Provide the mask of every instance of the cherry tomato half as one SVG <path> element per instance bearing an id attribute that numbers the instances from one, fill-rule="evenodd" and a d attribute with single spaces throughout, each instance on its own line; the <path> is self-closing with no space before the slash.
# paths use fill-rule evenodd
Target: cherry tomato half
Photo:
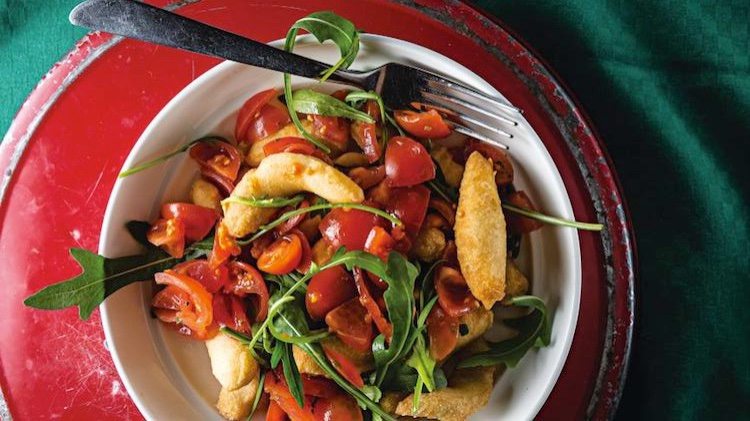
<path id="1" fill-rule="evenodd" d="M 374 226 L 371 230 L 367 238 L 365 245 L 365 251 L 376 256 L 380 257 L 382 261 L 387 261 L 388 255 L 395 245 L 395 242 L 393 238 L 386 230 L 379 226 Z"/>
<path id="2" fill-rule="evenodd" d="M 391 139 L 386 149 L 385 156 L 386 178 L 390 186 L 395 187 L 404 187 L 413 186 L 434 179 L 436 172 L 435 165 L 427 150 L 422 144 L 407 137 L 398 136 Z"/>
<path id="3" fill-rule="evenodd" d="M 364 190 L 368 189 L 380 183 L 385 177 L 385 168 L 382 164 L 381 166 L 369 167 L 358 167 L 350 169 L 347 175 L 358 185 Z"/>
<path id="4" fill-rule="evenodd" d="M 222 294 L 221 293 L 213 295 L 213 310 L 214 322 L 218 325 L 226 326 L 240 333 L 251 334 L 251 326 L 247 316 L 245 305 L 241 298 L 234 295 Z"/>
<path id="5" fill-rule="evenodd" d="M 310 317 L 314 320 L 323 320 L 330 311 L 351 299 L 357 296 L 357 289 L 351 276 L 342 266 L 334 266 L 318 273 L 312 278 L 307 286 L 307 292 L 305 295 L 305 306 Z"/>
<path id="6" fill-rule="evenodd" d="M 344 117 L 336 117 L 317 115 L 312 115 L 312 134 L 317 138 L 324 140 L 327 145 L 339 151 L 345 150 L 347 145 L 350 133 L 349 123 Z"/>
<path id="7" fill-rule="evenodd" d="M 317 398 L 329 398 L 341 393 L 337 386 L 333 381 L 321 376 L 315 376 L 307 374 L 302 374 L 301 377 L 303 389 L 305 395 Z"/>
<path id="8" fill-rule="evenodd" d="M 439 361 L 447 357 L 456 347 L 459 331 L 459 319 L 448 315 L 444 312 L 441 306 L 435 305 L 428 316 L 426 323 L 429 342 L 429 350 L 432 358 Z"/>
<path id="9" fill-rule="evenodd" d="M 380 157 L 382 153 L 382 149 L 377 137 L 376 125 L 373 123 L 367 123 L 359 121 L 354 121 L 351 125 L 351 135 L 364 154 L 370 164 L 376 162 Z"/>
<path id="10" fill-rule="evenodd" d="M 300 237 L 293 234 L 287 234 L 274 241 L 261 255 L 257 261 L 257 268 L 267 273 L 278 275 L 283 275 L 291 272 L 299 265 L 302 258 L 303 248 Z"/>
<path id="11" fill-rule="evenodd" d="M 151 303 L 152 307 L 177 311 L 187 308 L 190 304 L 190 297 L 188 293 L 175 286 L 167 285 L 165 288 L 155 294 Z"/>
<path id="12" fill-rule="evenodd" d="M 212 141 L 200 142 L 191 147 L 190 152 L 190 157 L 194 159 L 203 169 L 210 169 L 228 180 L 233 182 L 237 177 L 241 163 L 242 158 L 236 147 L 223 141 L 214 140 Z"/>
<path id="13" fill-rule="evenodd" d="M 408 235 L 413 238 L 418 234 L 425 219 L 430 198 L 430 190 L 426 187 L 421 185 L 405 188 L 397 188 L 391 189 L 389 202 L 386 207 L 386 210 L 399 218 L 404 225 Z"/>
<path id="14" fill-rule="evenodd" d="M 310 268 L 312 263 L 312 250 L 306 235 L 297 229 L 293 229 L 288 234 L 297 236 L 299 240 L 302 247 L 302 252 L 299 264 L 297 266 L 295 269 L 299 272 L 303 274 L 307 272 Z"/>
<path id="15" fill-rule="evenodd" d="M 201 259 L 180 263 L 172 269 L 177 272 L 188 276 L 198 281 L 206 287 L 207 291 L 211 293 L 216 293 L 229 282 L 229 272 L 226 266 L 222 265 L 216 268 L 211 268 L 207 260 Z"/>
<path id="16" fill-rule="evenodd" d="M 268 307 L 269 293 L 265 281 L 259 271 L 252 266 L 244 262 L 236 261 L 231 261 L 229 264 L 229 283 L 225 288 L 225 292 L 231 293 L 239 297 L 253 296 L 256 310 L 254 320 L 257 322 L 265 319 L 268 312 Z"/>
<path id="17" fill-rule="evenodd" d="M 185 325 L 199 336 L 205 335 L 213 320 L 212 300 L 212 296 L 201 283 L 190 277 L 168 269 L 167 271 L 155 274 L 155 282 L 160 285 L 168 285 L 176 287 L 186 293 L 190 301 L 190 305 L 177 311 L 176 315 L 181 324 Z"/>
<path id="18" fill-rule="evenodd" d="M 351 396 L 340 393 L 333 397 L 329 398 L 321 398 L 315 401 L 313 408 L 313 414 L 316 420 L 323 421 L 336 421 L 340 420 L 355 421 L 362 421 L 363 417 L 362 412 L 357 403 Z"/>
<path id="19" fill-rule="evenodd" d="M 209 257 L 209 267 L 216 268 L 225 262 L 232 256 L 236 256 L 241 253 L 241 249 L 237 243 L 235 238 L 232 237 L 225 225 L 220 222 L 217 225 L 214 240 L 213 247 Z"/>
<path id="20" fill-rule="evenodd" d="M 373 338 L 372 319 L 368 312 L 363 306 L 358 298 L 353 298 L 328 312 L 325 317 L 325 321 L 331 331 L 335 333 L 343 342 L 359 352 L 367 352 L 371 347 Z"/>
<path id="21" fill-rule="evenodd" d="M 168 219 L 159 219 L 154 223 L 147 233 L 147 237 L 148 241 L 156 246 L 160 247 L 170 255 L 175 258 L 182 258 L 184 254 L 185 242 L 185 227 L 183 221 L 173 218 Z"/>
<path id="22" fill-rule="evenodd" d="M 239 112 L 235 129 L 235 139 L 239 142 L 253 142 L 261 138 L 274 133 L 290 121 L 286 107 L 277 100 L 279 94 L 274 88 L 255 94 L 244 103 Z M 283 115 L 277 111 L 283 111 Z M 284 123 L 281 122 L 285 119 Z"/>
<path id="23" fill-rule="evenodd" d="M 211 230 L 214 226 L 219 216 L 215 210 L 188 203 L 165 203 L 161 209 L 161 216 L 166 219 L 174 218 L 182 221 L 185 229 L 185 238 L 189 241 L 198 241 L 204 238 Z"/>
<path id="24" fill-rule="evenodd" d="M 544 224 L 539 221 L 508 211 L 509 212 L 504 212 L 509 229 L 512 233 L 523 234 L 531 232 L 541 228 Z M 505 198 L 505 202 L 519 208 L 535 211 L 537 210 L 526 193 L 522 191 L 517 191 L 510 194 Z"/>
<path id="25" fill-rule="evenodd" d="M 303 221 L 308 218 L 309 214 L 307 213 L 302 213 L 291 218 L 287 220 L 278 226 L 275 230 L 278 235 L 283 235 L 290 231 L 299 225 Z M 306 200 L 301 201 L 296 209 L 301 209 L 309 207 L 309 202 Z M 278 214 L 282 214 L 295 209 L 296 208 L 288 207 L 284 209 Z"/>
<path id="26" fill-rule="evenodd" d="M 349 251 L 357 250 L 363 250 L 370 231 L 374 226 L 384 226 L 383 218 L 371 213 L 355 209 L 335 208 L 330 211 L 322 220 L 319 226 L 319 230 L 326 241 L 336 250 L 343 245 Z"/>
<path id="27" fill-rule="evenodd" d="M 477 308 L 480 304 L 471 293 L 465 280 L 461 273 L 457 270 L 443 265 L 437 272 L 435 276 L 435 286 L 438 296 L 438 303 L 442 308 L 446 314 L 452 317 L 459 317 Z"/>
<path id="28" fill-rule="evenodd" d="M 396 121 L 405 131 L 414 136 L 422 138 L 444 138 L 451 134 L 451 129 L 440 114 L 436 110 L 432 109 L 424 112 L 417 112 L 409 110 L 398 110 L 393 113 Z"/>
<path id="29" fill-rule="evenodd" d="M 354 274 L 355 284 L 358 290 L 360 303 L 366 309 L 377 328 L 386 338 L 389 342 L 392 334 L 392 326 L 384 316 L 378 304 L 371 293 L 363 273 L 361 269 L 355 267 Z"/>

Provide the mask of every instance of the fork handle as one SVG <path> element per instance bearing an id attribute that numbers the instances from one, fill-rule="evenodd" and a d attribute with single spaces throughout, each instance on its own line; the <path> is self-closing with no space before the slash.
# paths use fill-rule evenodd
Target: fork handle
<path id="1" fill-rule="evenodd" d="M 309 78 L 317 78 L 328 69 L 330 65 L 272 47 L 266 44 L 252 40 L 144 3 L 130 0 L 88 0 L 81 3 L 71 11 L 69 18 L 73 24 L 91 29 L 194 52 Z M 355 72 L 336 71 L 329 80 L 352 85 L 358 85 Z"/>

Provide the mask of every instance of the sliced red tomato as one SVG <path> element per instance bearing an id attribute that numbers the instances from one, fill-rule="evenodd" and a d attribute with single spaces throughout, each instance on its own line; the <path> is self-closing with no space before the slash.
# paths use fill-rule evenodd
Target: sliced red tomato
<path id="1" fill-rule="evenodd" d="M 422 144 L 407 137 L 399 136 L 390 139 L 385 154 L 385 160 L 386 178 L 390 186 L 395 187 L 404 187 L 413 186 L 431 180 L 435 178 L 436 171 L 434 163 L 427 150 Z"/>
<path id="2" fill-rule="evenodd" d="M 365 245 L 365 251 L 379 257 L 384 261 L 387 261 L 388 255 L 395 245 L 395 242 L 393 238 L 386 230 L 379 226 L 374 226 L 371 230 L 367 238 Z"/>
<path id="3" fill-rule="evenodd" d="M 544 225 L 541 222 L 512 212 L 506 211 L 504 213 L 510 232 L 518 234 L 525 234 L 539 229 Z M 516 207 L 533 211 L 537 210 L 526 193 L 522 191 L 516 191 L 504 198 L 505 202 Z"/>
<path id="4" fill-rule="evenodd" d="M 435 286 L 438 296 L 438 302 L 447 315 L 457 318 L 479 307 L 479 303 L 471 293 L 465 280 L 461 273 L 457 270 L 443 265 L 437 272 L 435 276 Z"/>
<path id="5" fill-rule="evenodd" d="M 308 218 L 309 213 L 302 213 L 291 218 L 279 225 L 275 230 L 278 235 L 283 235 L 295 228 L 303 221 Z M 296 209 L 301 209 L 309 207 L 309 202 L 306 200 L 301 201 Z M 284 209 L 278 214 L 282 214 L 295 209 L 296 208 L 288 207 Z"/>
<path id="6" fill-rule="evenodd" d="M 370 189 L 367 193 L 367 199 L 377 205 L 379 205 L 375 207 L 383 208 L 389 204 L 391 192 L 391 188 L 388 184 L 388 180 L 384 180 L 375 186 Z"/>
<path id="7" fill-rule="evenodd" d="M 398 110 L 393 113 L 396 121 L 405 131 L 414 136 L 422 138 L 430 138 L 434 139 L 447 137 L 452 131 L 450 127 L 436 110 L 431 109 L 423 112 L 419 112 L 408 110 Z"/>
<path id="8" fill-rule="evenodd" d="M 381 111 L 377 101 L 373 100 L 368 100 L 365 104 L 364 111 L 377 122 L 380 122 L 381 116 Z"/>
<path id="9" fill-rule="evenodd" d="M 234 238 L 231 235 L 225 225 L 220 222 L 217 224 L 213 246 L 209 259 L 209 266 L 215 269 L 225 262 L 232 256 L 236 256 L 241 253 L 241 249 Z"/>
<path id="10" fill-rule="evenodd" d="M 270 400 L 265 419 L 267 421 L 286 421 L 289 419 L 287 415 L 279 405 L 274 401 Z"/>
<path id="11" fill-rule="evenodd" d="M 374 226 L 384 226 L 383 218 L 371 213 L 355 209 L 335 208 L 328 213 L 321 222 L 319 229 L 323 237 L 335 250 L 342 246 L 351 251 L 356 250 L 363 250 L 370 231 Z"/>
<path id="12" fill-rule="evenodd" d="M 179 311 L 190 306 L 190 297 L 188 293 L 175 286 L 167 285 L 165 288 L 156 293 L 152 299 L 151 306 L 157 308 Z"/>
<path id="13" fill-rule="evenodd" d="M 240 154 L 236 147 L 226 142 L 216 140 L 211 141 L 200 142 L 191 147 L 190 152 L 190 157 L 194 159 L 202 168 L 210 169 L 228 180 L 233 181 L 237 178 L 242 159 Z"/>
<path id="14" fill-rule="evenodd" d="M 238 332 L 249 334 L 251 333 L 251 325 L 247 315 L 246 307 L 241 298 L 234 295 L 220 294 L 214 294 L 213 301 L 214 322 L 220 325 L 226 326 Z"/>
<path id="15" fill-rule="evenodd" d="M 324 352 L 336 370 L 347 380 L 356 387 L 360 388 L 364 387 L 364 382 L 359 371 L 352 361 L 351 361 L 344 355 L 328 345 L 324 342 L 322 345 Z"/>
<path id="16" fill-rule="evenodd" d="M 384 316 L 377 302 L 371 293 L 366 280 L 361 269 L 355 267 L 354 274 L 355 284 L 358 290 L 360 302 L 370 315 L 377 328 L 386 338 L 389 342 L 392 332 L 392 326 Z"/>
<path id="17" fill-rule="evenodd" d="M 369 163 L 374 163 L 379 159 L 382 153 L 382 149 L 377 137 L 377 126 L 373 123 L 367 123 L 359 121 L 354 121 L 351 125 L 351 136 L 363 152 Z"/>
<path id="18" fill-rule="evenodd" d="M 160 247 L 170 255 L 175 258 L 182 258 L 184 254 L 185 242 L 185 227 L 183 221 L 173 218 L 169 219 L 159 219 L 154 223 L 147 233 L 147 237 L 148 241 L 156 246 Z"/>
<path id="19" fill-rule="evenodd" d="M 274 89 L 270 89 L 265 91 L 259 92 L 251 97 L 243 104 L 237 117 L 237 122 L 234 127 L 234 138 L 239 142 L 244 142 L 249 141 L 248 136 L 248 132 L 251 126 L 260 115 L 261 109 L 273 99 L 279 96 L 279 93 Z"/>
<path id="20" fill-rule="evenodd" d="M 332 398 L 323 398 L 316 400 L 313 406 L 313 414 L 316 420 L 321 421 L 336 421 L 340 420 L 353 421 L 362 421 L 363 417 L 362 412 L 355 400 L 348 395 L 343 394 L 339 394 Z"/>
<path id="21" fill-rule="evenodd" d="M 474 151 L 478 151 L 486 158 L 492 160 L 495 173 L 496 184 L 501 186 L 510 184 L 513 182 L 514 174 L 513 166 L 508 153 L 498 148 L 483 142 L 472 140 L 467 145 L 467 157 Z"/>
<path id="22" fill-rule="evenodd" d="M 367 352 L 371 347 L 373 338 L 372 319 L 368 312 L 363 306 L 358 298 L 353 298 L 328 312 L 325 317 L 325 321 L 331 331 L 335 333 L 343 342 L 359 352 Z"/>
<path id="23" fill-rule="evenodd" d="M 308 155 L 313 155 L 317 149 L 311 142 L 299 137 L 281 137 L 283 138 L 276 139 L 264 145 L 263 149 L 266 156 L 278 153 L 287 152 Z"/>
<path id="24" fill-rule="evenodd" d="M 188 203 L 165 203 L 161 209 L 161 216 L 166 219 L 176 218 L 182 221 L 185 229 L 185 238 L 189 241 L 198 241 L 204 238 L 211 230 L 214 226 L 219 216 L 216 210 Z"/>
<path id="25" fill-rule="evenodd" d="M 180 263 L 172 269 L 179 273 L 184 274 L 198 281 L 206 287 L 207 291 L 211 293 L 216 293 L 229 282 L 229 272 L 226 266 L 222 265 L 216 268 L 211 268 L 207 260 L 201 259 Z"/>
<path id="26" fill-rule="evenodd" d="M 418 234 L 425 219 L 430 198 L 430 190 L 426 187 L 421 185 L 405 188 L 395 188 L 391 190 L 389 202 L 386 207 L 386 210 L 399 218 L 404 225 L 408 235 L 413 238 Z"/>
<path id="27" fill-rule="evenodd" d="M 291 272 L 299 265 L 302 258 L 303 248 L 300 237 L 292 234 L 287 234 L 274 241 L 261 255 L 257 261 L 257 268 L 267 273 L 278 275 L 286 274 Z"/>
<path id="28" fill-rule="evenodd" d="M 225 288 L 226 292 L 231 293 L 239 297 L 253 296 L 256 310 L 254 318 L 255 322 L 261 321 L 266 318 L 268 311 L 268 307 L 269 293 L 264 279 L 260 272 L 252 266 L 244 262 L 236 261 L 229 262 L 229 272 L 230 282 Z"/>
<path id="29" fill-rule="evenodd" d="M 320 272 L 313 276 L 308 285 L 305 300 L 306 308 L 310 317 L 314 320 L 323 320 L 329 312 L 357 295 L 357 291 L 351 276 L 342 266 L 334 266 Z"/>
<path id="30" fill-rule="evenodd" d="M 357 167 L 350 170 L 347 175 L 358 185 L 364 190 L 368 189 L 382 182 L 385 178 L 385 167 L 381 164 L 380 166 L 370 167 Z"/>
<path id="31" fill-rule="evenodd" d="M 430 354 L 434 359 L 439 361 L 445 359 L 456 347 L 459 331 L 459 319 L 448 315 L 444 312 L 441 306 L 437 305 L 432 308 L 426 322 L 429 344 L 429 348 Z"/>
<path id="32" fill-rule="evenodd" d="M 250 251 L 249 251 L 252 258 L 257 260 L 260 256 L 274 241 L 276 236 L 274 232 L 268 232 L 252 242 L 251 244 Z"/>
<path id="33" fill-rule="evenodd" d="M 306 235 L 296 228 L 289 232 L 290 235 L 294 235 L 298 237 L 300 241 L 302 248 L 302 252 L 299 264 L 297 266 L 295 269 L 299 272 L 303 274 L 307 272 L 310 268 L 312 263 L 312 250 Z"/>
<path id="34" fill-rule="evenodd" d="M 303 390 L 305 395 L 317 398 L 329 398 L 341 393 L 337 386 L 333 381 L 321 376 L 315 376 L 307 374 L 301 375 Z"/>
<path id="35" fill-rule="evenodd" d="M 349 122 L 344 117 L 336 117 L 317 115 L 312 115 L 312 133 L 316 138 L 323 139 L 327 145 L 339 151 L 345 150 L 350 136 L 350 131 Z"/>
<path id="36" fill-rule="evenodd" d="M 180 274 L 171 270 L 155 274 L 155 280 L 157 284 L 173 286 L 183 291 L 189 297 L 190 303 L 189 307 L 184 307 L 177 311 L 176 315 L 181 324 L 185 325 L 199 336 L 203 336 L 207 333 L 207 329 L 213 321 L 212 296 L 200 282 L 186 275 Z"/>
<path id="37" fill-rule="evenodd" d="M 221 175 L 213 170 L 209 168 L 201 168 L 201 177 L 205 180 L 211 183 L 218 188 L 223 198 L 228 197 L 233 190 L 234 189 L 234 185 L 233 181 Z"/>
<path id="38" fill-rule="evenodd" d="M 269 395 L 271 401 L 276 403 L 293 421 L 316 421 L 312 413 L 312 405 L 310 400 L 305 396 L 303 408 L 299 406 L 282 379 L 271 373 L 266 376 L 264 383 L 264 389 Z"/>

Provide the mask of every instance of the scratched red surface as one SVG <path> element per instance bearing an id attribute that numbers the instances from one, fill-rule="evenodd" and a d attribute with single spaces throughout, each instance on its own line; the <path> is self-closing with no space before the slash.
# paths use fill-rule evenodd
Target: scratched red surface
<path id="1" fill-rule="evenodd" d="M 21 305 L 24 297 L 43 286 L 77 274 L 79 269 L 66 250 L 72 246 L 96 250 L 103 213 L 118 170 L 140 133 L 160 109 L 187 84 L 217 63 L 214 59 L 133 41 L 121 41 L 92 61 L 92 53 L 110 41 L 109 35 L 93 35 L 82 41 L 66 60 L 54 67 L 20 111 L 0 151 L 0 169 L 12 167 L 14 152 L 23 146 L 27 132 L 34 130 L 13 174 L 0 209 L 0 257 L 0 278 L 5 285 L 0 308 L 0 383 L 14 419 L 136 419 L 141 417 L 122 385 L 105 345 L 98 312 L 87 322 L 78 321 L 76 310 L 49 312 L 30 310 Z M 265 42 L 282 37 L 292 21 L 314 10 L 332 9 L 354 21 L 365 31 L 387 35 L 418 43 L 459 61 L 496 86 L 522 109 L 549 149 L 564 178 L 577 218 L 591 220 L 597 216 L 577 162 L 547 112 L 538 103 L 539 94 L 547 95 L 554 111 L 566 119 L 571 111 L 559 86 L 539 69 L 539 62 L 509 35 L 464 4 L 447 1 L 421 1 L 413 7 L 372 0 L 353 2 L 326 0 L 249 2 L 238 0 L 204 0 L 183 5 L 178 12 Z M 538 418 L 545 419 L 581 418 L 588 410 L 601 359 L 607 320 L 607 291 L 601 240 L 593 233 L 580 233 L 584 273 L 580 317 L 571 353 L 558 383 Z M 628 287 L 619 279 L 613 288 L 616 294 L 613 361 L 601 393 L 603 401 L 590 413 L 596 418 L 606 418 L 616 398 L 620 371 L 625 363 L 626 333 L 632 321 L 624 294 Z M 602 205 L 608 216 L 622 210 L 608 163 L 589 127 L 579 126 L 576 135 L 582 146 L 582 157 L 604 190 L 612 190 L 612 197 L 602 197 Z M 487 50 L 489 46 L 512 58 L 520 70 L 544 86 L 542 93 L 530 90 L 513 72 Z M 632 260 L 618 249 L 611 263 L 616 271 L 632 271 Z M 628 232 L 612 230 L 613 244 L 628 243 Z M 612 221 L 611 228 L 623 228 L 627 220 Z M 52 106 L 42 115 L 43 105 L 54 99 Z"/>

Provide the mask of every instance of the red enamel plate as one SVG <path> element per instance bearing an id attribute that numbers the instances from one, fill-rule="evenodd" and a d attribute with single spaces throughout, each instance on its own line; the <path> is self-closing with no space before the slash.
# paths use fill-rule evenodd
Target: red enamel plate
<path id="1" fill-rule="evenodd" d="M 62 418 L 73 419 L 128 419 L 140 416 L 113 366 L 96 313 L 89 322 L 78 321 L 76 311 L 44 312 L 24 308 L 22 298 L 43 286 L 77 274 L 79 269 L 66 250 L 72 246 L 96 250 L 104 211 L 118 171 L 144 129 L 169 100 L 218 61 L 201 56 L 103 35 L 90 35 L 40 83 L 18 115 L 0 148 L 0 165 L 4 171 L 0 189 L 2 228 L 0 247 L 5 262 L 0 268 L 5 285 L 0 352 L 0 384 L 14 419 Z M 523 111 L 525 118 L 543 143 L 560 176 L 575 219 L 605 223 L 604 233 L 576 232 L 580 258 L 580 304 L 572 344 L 554 388 L 538 414 L 538 419 L 607 418 L 613 414 L 624 379 L 633 327 L 634 246 L 625 206 L 608 158 L 583 114 L 552 74 L 532 53 L 499 25 L 467 5 L 454 2 L 387 3 L 378 1 L 343 2 L 327 1 L 283 2 L 250 5 L 240 0 L 179 1 L 171 6 L 186 15 L 264 42 L 282 37 L 293 21 L 313 11 L 332 9 L 353 21 L 364 30 L 421 45 L 457 61 L 488 82 Z M 139 390 L 130 390 L 140 403 Z"/>

